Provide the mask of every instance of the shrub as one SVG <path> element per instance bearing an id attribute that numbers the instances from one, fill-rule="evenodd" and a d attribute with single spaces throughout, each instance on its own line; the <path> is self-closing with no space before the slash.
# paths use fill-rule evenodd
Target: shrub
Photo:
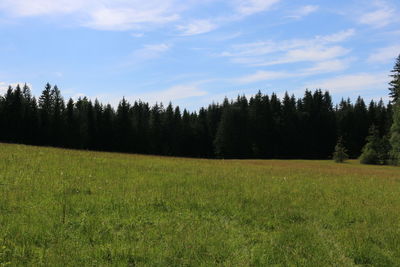
<path id="1" fill-rule="evenodd" d="M 334 161 L 338 163 L 342 163 L 349 158 L 348 153 L 347 155 L 347 150 L 343 144 L 342 138 L 340 137 L 335 147 L 335 152 L 334 150 L 333 157 Z"/>

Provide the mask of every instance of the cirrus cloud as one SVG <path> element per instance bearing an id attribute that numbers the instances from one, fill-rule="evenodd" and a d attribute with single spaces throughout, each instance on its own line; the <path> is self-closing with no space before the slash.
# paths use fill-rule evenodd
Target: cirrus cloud
<path id="1" fill-rule="evenodd" d="M 0 9 L 6 10 L 8 14 L 14 17 L 54 16 L 65 15 L 73 15 L 75 23 L 91 28 L 101 30 L 127 30 L 140 28 L 149 25 L 162 24 L 177 20 L 179 17 L 179 9 L 176 8 L 177 4 L 176 0 L 150 0 L 145 2 L 138 0 L 118 0 L 120 1 L 108 0 L 99 1 L 93 0 L 37 0 L 33 1 L 29 0 L 2 0 L 0 3 Z"/>

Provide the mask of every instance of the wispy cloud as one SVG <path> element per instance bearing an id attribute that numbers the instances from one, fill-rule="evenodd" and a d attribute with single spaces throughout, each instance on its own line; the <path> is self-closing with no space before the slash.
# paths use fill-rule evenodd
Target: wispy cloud
<path id="1" fill-rule="evenodd" d="M 247 75 L 234 79 L 233 81 L 238 83 L 249 84 L 263 81 L 284 79 L 296 77 L 304 77 L 316 75 L 320 74 L 336 72 L 344 70 L 348 68 L 350 60 L 332 60 L 330 61 L 325 61 L 319 62 L 315 64 L 311 67 L 305 68 L 290 71 L 269 71 L 259 70 L 253 74 Z"/>
<path id="2" fill-rule="evenodd" d="M 351 50 L 338 46 L 329 47 L 319 46 L 313 46 L 315 47 L 302 48 L 294 49 L 287 52 L 279 59 L 265 60 L 259 62 L 255 62 L 251 65 L 256 66 L 271 66 L 273 65 L 284 64 L 302 62 L 317 62 L 337 58 L 348 54 Z"/>
<path id="3" fill-rule="evenodd" d="M 26 83 L 27 85 L 31 90 L 32 88 L 32 84 L 23 82 L 14 82 L 10 83 L 4 82 L 0 82 L 0 94 L 4 94 L 8 89 L 9 85 L 10 86 L 13 88 L 14 88 L 18 85 L 20 85 L 21 89 Z"/>
<path id="4" fill-rule="evenodd" d="M 178 25 L 177 28 L 181 33 L 182 36 L 189 36 L 207 33 L 213 31 L 221 26 L 231 22 L 240 20 L 246 17 L 261 12 L 266 11 L 282 0 L 235 0 L 231 2 L 234 8 L 234 12 L 230 15 L 226 16 L 219 16 L 207 19 L 202 19 L 194 20 L 190 21 L 185 24 Z"/>
<path id="5" fill-rule="evenodd" d="M 127 8 L 102 8 L 94 10 L 90 15 L 91 19 L 86 23 L 84 25 L 91 28 L 102 30 L 127 30 L 140 28 L 145 24 L 162 24 L 175 21 L 180 17 L 176 14 L 168 14 L 166 7 L 161 6 L 156 8 L 147 9 Z"/>
<path id="6" fill-rule="evenodd" d="M 176 85 L 171 87 L 164 90 L 156 91 L 151 92 L 137 95 L 134 96 L 135 99 L 140 99 L 144 101 L 147 101 L 151 103 L 160 102 L 166 103 L 171 102 L 178 100 L 194 97 L 204 96 L 208 93 L 200 88 L 199 85 L 194 83 L 195 84 L 190 84 Z"/>
<path id="7" fill-rule="evenodd" d="M 253 14 L 268 10 L 269 9 L 274 5 L 280 2 L 280 0 L 237 0 L 232 2 L 236 7 L 236 11 L 241 15 L 246 16 L 253 15 Z"/>
<path id="8" fill-rule="evenodd" d="M 368 58 L 368 62 L 373 63 L 383 63 L 394 62 L 395 58 L 399 55 L 400 55 L 400 45 L 392 45 L 394 46 L 390 46 L 382 48 L 381 48 L 373 52 Z"/>
<path id="9" fill-rule="evenodd" d="M 136 38 L 140 38 L 144 36 L 144 33 L 131 33 L 131 36 Z"/>
<path id="10" fill-rule="evenodd" d="M 291 12 L 288 17 L 290 18 L 299 19 L 309 15 L 319 10 L 319 6 L 313 5 L 307 5 L 302 7 L 301 7 Z"/>
<path id="11" fill-rule="evenodd" d="M 356 31 L 353 29 L 347 29 L 333 34 L 320 36 L 316 36 L 315 40 L 321 42 L 326 43 L 336 43 L 345 41 L 351 37 L 355 35 Z"/>
<path id="12" fill-rule="evenodd" d="M 188 24 L 184 25 L 178 25 L 177 28 L 181 33 L 181 35 L 186 36 L 201 34 L 209 32 L 217 28 L 217 25 L 209 20 L 195 20 Z"/>
<path id="13" fill-rule="evenodd" d="M 7 89 L 9 85 L 8 84 L 4 82 L 0 82 L 0 93 L 3 94 Z"/>
<path id="14" fill-rule="evenodd" d="M 292 74 L 287 72 L 271 71 L 257 71 L 256 73 L 248 75 L 234 79 L 234 81 L 239 83 L 248 84 L 254 83 L 262 81 L 279 79 L 284 78 L 291 77 L 294 75 Z"/>
<path id="15" fill-rule="evenodd" d="M 73 12 L 75 12 L 88 6 L 85 1 L 79 0 L 57 0 L 59 1 L 43 0 L 30 1 L 22 0 L 2 0 L 0 3 L 0 8 L 8 10 L 12 15 L 17 16 L 33 16 L 46 15 L 67 14 Z"/>
<path id="16" fill-rule="evenodd" d="M 160 56 L 162 54 L 168 51 L 171 47 L 171 45 L 165 43 L 162 43 L 158 44 L 152 44 L 144 45 L 143 48 L 137 50 L 133 53 L 133 57 L 136 59 L 144 60 L 156 58 Z"/>
<path id="17" fill-rule="evenodd" d="M 351 59 L 334 59 L 336 60 L 331 60 L 319 62 L 317 63 L 313 66 L 299 71 L 299 73 L 303 76 L 315 75 L 318 74 L 336 72 L 345 70 L 349 67 L 349 63 L 353 60 Z"/>
<path id="18" fill-rule="evenodd" d="M 317 36 L 311 39 L 299 39 L 279 41 L 280 42 L 268 40 L 270 41 L 242 44 L 233 46 L 231 50 L 221 53 L 222 56 L 231 58 L 232 62 L 254 66 L 270 66 L 280 64 L 284 64 L 300 62 L 316 62 L 330 60 L 349 54 L 350 50 L 338 45 L 333 44 L 345 41 L 356 32 L 352 29 L 348 30 L 339 32 L 334 34 L 322 36 Z"/>
<path id="19" fill-rule="evenodd" d="M 360 93 L 370 90 L 385 90 L 389 81 L 388 73 L 360 73 L 348 75 L 344 75 L 331 78 L 319 81 L 310 82 L 302 88 L 317 88 L 329 90 L 332 93 L 349 93 L 353 92 Z"/>
<path id="20" fill-rule="evenodd" d="M 383 27 L 393 22 L 398 16 L 395 9 L 390 6 L 389 5 L 386 1 L 381 1 L 375 0 L 377 1 L 373 1 L 373 9 L 372 11 L 368 11 L 363 14 L 359 17 L 359 23 L 364 24 L 370 25 L 371 26 L 377 28 Z"/>
<path id="21" fill-rule="evenodd" d="M 135 29 L 155 24 L 163 24 L 178 20 L 179 16 L 175 0 L 151 0 L 143 2 L 139 0 L 123 1 L 105 0 L 101 1 L 91 0 L 37 0 L 33 1 L 21 0 L 2 0 L 0 3 L 0 9 L 7 10 L 7 13 L 15 17 L 50 16 L 71 15 L 75 16 L 74 22 L 90 28 L 101 30 L 126 30 Z"/>
<path id="22" fill-rule="evenodd" d="M 185 3 L 175 0 L 150 0 L 146 1 L 136 0 L 67 0 L 2 0 L 0 3 L 0 10 L 5 10 L 5 13 L 12 17 L 26 17 L 49 16 L 54 18 L 64 16 L 68 16 L 68 22 L 98 30 L 107 30 L 120 31 L 142 29 L 151 26 L 168 24 L 172 22 L 180 22 L 178 29 L 186 36 L 209 32 L 217 28 L 218 24 L 216 21 L 232 21 L 260 12 L 265 11 L 282 0 L 236 0 L 232 1 L 232 7 L 231 16 L 223 17 L 222 16 L 208 19 L 199 19 L 193 18 L 186 24 L 182 24 L 183 11 L 190 9 L 195 9 L 200 3 L 193 1 L 189 1 Z"/>

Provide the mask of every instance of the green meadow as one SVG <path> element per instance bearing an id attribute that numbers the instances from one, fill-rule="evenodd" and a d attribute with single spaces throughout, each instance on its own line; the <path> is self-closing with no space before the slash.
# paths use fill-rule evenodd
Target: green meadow
<path id="1" fill-rule="evenodd" d="M 218 160 L 190 159 L 80 151 L 0 144 L 0 266 L 269 266 L 353 266 L 358 265 L 381 266 L 400 266 L 400 169 L 395 167 L 360 165 L 356 160 L 340 165 L 330 161 L 272 160 Z"/>

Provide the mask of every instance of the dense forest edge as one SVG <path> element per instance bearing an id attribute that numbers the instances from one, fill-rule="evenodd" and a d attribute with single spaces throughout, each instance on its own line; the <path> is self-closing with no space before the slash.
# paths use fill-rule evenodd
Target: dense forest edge
<path id="1" fill-rule="evenodd" d="M 400 90 L 400 55 L 391 74 L 390 91 L 391 101 L 386 104 L 381 100 L 367 103 L 360 96 L 353 102 L 349 99 L 343 99 L 334 106 L 330 92 L 319 90 L 312 91 L 306 90 L 302 98 L 287 94 L 281 99 L 274 93 L 267 95 L 260 92 L 249 98 L 239 95 L 235 101 L 226 99 L 221 103 L 214 103 L 195 112 L 182 111 L 179 106 L 174 107 L 171 103 L 164 107 L 162 103 L 151 106 L 139 100 L 131 104 L 124 97 L 115 110 L 110 104 L 104 105 L 97 100 L 93 102 L 86 97 L 82 97 L 76 100 L 69 99 L 66 103 L 58 87 L 47 84 L 38 99 L 33 96 L 28 85 L 10 87 L 0 99 L 0 141 L 5 142 L 79 149 L 176 156 L 212 158 L 233 158 L 330 159 L 338 146 L 347 157 L 356 158 L 360 157 L 364 163 L 398 163 L 400 151 L 400 111 L 398 98 Z"/>

